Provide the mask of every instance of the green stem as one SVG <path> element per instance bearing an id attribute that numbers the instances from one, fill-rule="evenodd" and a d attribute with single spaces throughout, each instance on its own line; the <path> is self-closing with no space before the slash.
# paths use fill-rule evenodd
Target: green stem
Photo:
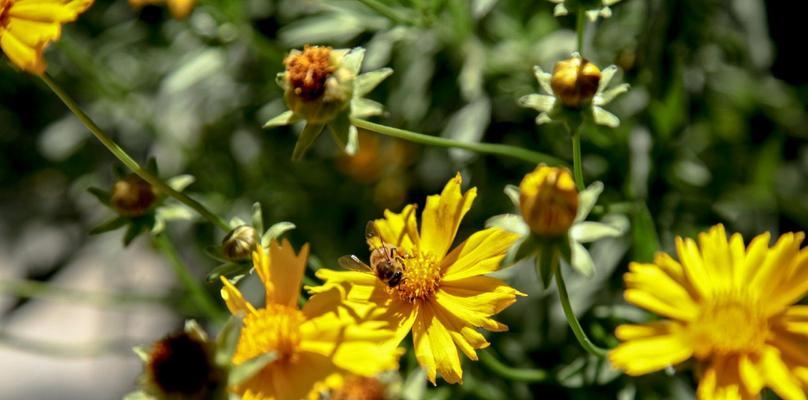
<path id="1" fill-rule="evenodd" d="M 0 346 L 4 346 L 29 352 L 54 357 L 96 357 L 111 354 L 131 354 L 132 343 L 129 343 L 122 340 L 112 340 L 82 344 L 73 343 L 69 344 L 57 343 L 20 337 L 4 332 L 0 331 Z"/>
<path id="2" fill-rule="evenodd" d="M 576 131 L 572 136 L 572 142 L 574 177 L 576 185 L 579 192 L 584 190 L 585 186 L 582 168 L 581 143 L 581 138 L 580 131 Z"/>
<path id="3" fill-rule="evenodd" d="M 91 118 L 84 113 L 73 99 L 47 74 L 39 76 L 45 83 L 62 101 L 70 110 L 93 134 L 106 148 L 128 168 L 133 172 L 162 192 L 165 193 L 193 209 L 203 217 L 225 232 L 229 232 L 230 228 L 226 222 L 211 212 L 201 204 L 185 194 L 173 189 L 147 170 L 143 168 L 131 157 L 113 140 L 94 123 Z"/>
<path id="4" fill-rule="evenodd" d="M 543 382 L 549 380 L 549 375 L 547 371 L 536 369 L 515 368 L 504 364 L 496 357 L 491 349 L 487 349 L 478 352 L 479 359 L 490 370 L 498 375 L 511 381 L 528 382 Z"/>
<path id="5" fill-rule="evenodd" d="M 567 320 L 576 338 L 580 344 L 585 350 L 594 355 L 600 357 L 604 357 L 608 354 L 608 350 L 597 346 L 589 339 L 574 314 L 569 298 L 564 280 L 560 268 L 560 263 L 556 263 L 553 267 L 553 271 L 556 281 L 558 289 L 560 301 Z"/>
<path id="6" fill-rule="evenodd" d="M 187 266 L 181 259 L 172 243 L 165 234 L 158 234 L 153 239 L 155 245 L 168 259 L 173 268 L 176 275 L 180 282 L 188 291 L 192 300 L 203 314 L 208 317 L 215 319 L 223 315 L 222 311 L 212 299 L 191 273 Z"/>
<path id="7" fill-rule="evenodd" d="M 576 31 L 577 35 L 577 52 L 583 56 L 584 39 L 586 27 L 586 16 L 585 11 L 583 7 L 579 7 L 577 11 Z"/>
<path id="8" fill-rule="evenodd" d="M 108 306 L 113 307 L 122 307 L 145 304 L 167 305 L 170 301 L 166 298 L 148 294 L 132 293 L 114 293 L 92 292 L 64 287 L 42 282 L 27 280 L 1 280 L 0 285 L 0 293 L 12 295 L 23 298 L 35 298 L 78 303 L 102 307 Z"/>
<path id="9" fill-rule="evenodd" d="M 351 117 L 351 123 L 355 126 L 359 128 L 380 134 L 405 140 L 430 146 L 449 148 L 456 148 L 468 150 L 478 153 L 496 155 L 508 157 L 524 161 L 535 164 L 544 163 L 552 165 L 564 165 L 565 163 L 559 159 L 549 155 L 507 145 L 487 143 L 476 143 L 464 142 L 428 135 L 391 127 L 384 125 L 353 117 Z"/>

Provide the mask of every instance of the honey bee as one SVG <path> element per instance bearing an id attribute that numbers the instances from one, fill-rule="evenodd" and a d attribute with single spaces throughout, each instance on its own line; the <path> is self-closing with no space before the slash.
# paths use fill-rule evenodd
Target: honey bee
<path id="1" fill-rule="evenodd" d="M 343 256 L 338 259 L 340 266 L 346 269 L 360 271 L 369 271 L 374 274 L 377 278 L 391 288 L 398 286 L 402 281 L 405 266 L 403 260 L 408 256 L 394 245 L 382 242 L 373 220 L 366 225 L 366 239 L 371 246 L 370 265 L 365 264 L 356 255 L 349 255 Z"/>

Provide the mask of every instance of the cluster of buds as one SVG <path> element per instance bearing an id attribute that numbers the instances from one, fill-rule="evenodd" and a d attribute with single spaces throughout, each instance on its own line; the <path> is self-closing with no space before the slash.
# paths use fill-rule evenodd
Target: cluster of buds
<path id="1" fill-rule="evenodd" d="M 285 71 L 277 75 L 277 82 L 284 90 L 284 98 L 289 110 L 269 120 L 264 126 L 266 128 L 292 124 L 303 119 L 306 123 L 297 141 L 292 158 L 299 161 L 321 133 L 327 128 L 340 148 L 349 154 L 355 154 L 358 147 L 357 140 L 358 130 L 349 122 L 352 117 L 361 118 L 381 114 L 383 110 L 382 104 L 362 98 L 392 73 L 392 69 L 384 68 L 359 75 L 365 50 L 359 47 L 351 49 L 334 49 L 324 46 L 305 46 L 303 50 L 294 50 L 284 59 Z"/>
<path id="2" fill-rule="evenodd" d="M 564 16 L 569 13 L 569 9 L 578 10 L 582 10 L 591 21 L 596 21 L 599 17 L 604 18 L 608 18 L 612 16 L 611 6 L 621 1 L 622 0 L 548 0 L 556 4 L 554 11 L 554 16 Z"/>

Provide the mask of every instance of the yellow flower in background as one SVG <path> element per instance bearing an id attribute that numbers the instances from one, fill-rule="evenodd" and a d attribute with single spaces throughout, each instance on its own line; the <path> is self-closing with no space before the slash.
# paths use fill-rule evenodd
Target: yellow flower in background
<path id="1" fill-rule="evenodd" d="M 232 362 L 237 366 L 273 352 L 277 358 L 243 383 L 231 389 L 247 399 L 297 400 L 312 397 L 340 375 L 350 374 L 373 376 L 381 372 L 397 368 L 398 352 L 387 344 L 393 335 L 391 331 L 381 329 L 385 323 L 358 321 L 337 306 L 341 300 L 338 290 L 326 291 L 310 298 L 302 309 L 297 308 L 300 285 L 306 264 L 308 245 L 297 255 L 289 242 L 284 240 L 282 244 L 272 241 L 268 253 L 260 247 L 253 253 L 254 268 L 266 289 L 266 305 L 262 308 L 254 308 L 231 282 L 222 277 L 222 296 L 232 314 L 243 317 L 243 324 Z"/>
<path id="2" fill-rule="evenodd" d="M 804 233 L 788 233 L 781 236 L 773 247 L 769 248 L 770 234 L 758 235 L 745 249 L 741 235 L 736 233 L 728 241 L 723 225 L 717 225 L 695 240 L 677 238 L 676 243 L 679 262 L 664 253 L 659 253 L 652 264 L 633 263 L 625 277 L 627 288 L 624 296 L 628 302 L 656 313 L 669 319 L 640 325 L 622 325 L 617 328 L 616 335 L 623 343 L 610 353 L 609 358 L 613 365 L 631 375 L 641 375 L 660 370 L 692 358 L 698 361 L 701 372 L 698 391 L 698 399 L 743 399 L 756 398 L 765 386 L 784 399 L 806 399 L 805 390 L 808 385 L 808 305 L 794 305 L 808 293 L 808 248 L 799 249 Z"/>
<path id="3" fill-rule="evenodd" d="M 170 12 L 175 19 L 184 19 L 192 12 L 198 0 L 129 0 L 130 6 L 134 8 L 140 8 L 147 5 L 156 5 L 165 3 L 168 7 Z"/>
<path id="4" fill-rule="evenodd" d="M 564 234 L 569 230 L 576 218 L 579 203 L 578 192 L 571 174 L 566 168 L 561 168 L 539 165 L 535 170 L 524 177 L 520 184 L 519 208 L 525 221 L 533 233 L 542 236 L 556 236 Z"/>
<path id="5" fill-rule="evenodd" d="M 12 63 L 24 71 L 39 75 L 43 74 L 46 68 L 46 63 L 43 57 L 44 50 L 50 42 L 58 40 L 61 34 L 61 25 L 73 21 L 92 4 L 92 0 L 0 0 L 0 47 Z"/>
<path id="6" fill-rule="evenodd" d="M 458 349 L 472 360 L 477 360 L 475 349 L 485 348 L 490 344 L 476 328 L 498 332 L 507 330 L 507 326 L 490 318 L 515 302 L 517 296 L 525 295 L 499 280 L 485 275 L 499 269 L 500 261 L 518 236 L 499 228 L 490 228 L 477 232 L 449 252 L 462 218 L 470 208 L 476 195 L 475 187 L 461 194 L 461 178 L 459 174 L 448 182 L 440 195 L 429 196 L 421 218 L 421 228 L 419 233 L 413 204 L 406 206 L 401 213 L 385 212 L 385 218 L 373 221 L 383 243 L 394 244 L 405 253 L 403 277 L 398 285 L 391 287 L 369 273 L 320 269 L 316 275 L 327 282 L 321 287 L 307 288 L 315 294 L 339 287 L 347 293 L 347 302 L 355 306 L 358 313 L 367 313 L 372 318 L 387 322 L 397 330 L 392 345 L 397 346 L 412 329 L 416 358 L 425 370 L 430 381 L 434 384 L 438 371 L 448 383 L 462 382 L 462 371 Z"/>

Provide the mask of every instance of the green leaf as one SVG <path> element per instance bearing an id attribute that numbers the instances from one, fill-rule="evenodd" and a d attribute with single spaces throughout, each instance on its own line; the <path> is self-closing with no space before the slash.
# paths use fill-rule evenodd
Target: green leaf
<path id="1" fill-rule="evenodd" d="M 383 68 L 365 73 L 358 76 L 355 83 L 354 94 L 355 97 L 362 97 L 369 93 L 385 79 L 390 76 L 394 71 L 390 68 Z"/>
<path id="2" fill-rule="evenodd" d="M 228 386 L 236 386 L 245 382 L 254 376 L 271 363 L 278 359 L 277 353 L 273 352 L 269 352 L 256 357 L 238 365 L 234 366 L 231 370 L 228 381 Z"/>
<path id="3" fill-rule="evenodd" d="M 607 224 L 598 222 L 586 221 L 577 223 L 570 228 L 570 236 L 576 241 L 582 243 L 589 243 L 608 237 L 615 237 L 620 236 L 625 233 L 627 226 L 627 222 L 623 224 L 616 223 L 612 224 Z"/>
<path id="4" fill-rule="evenodd" d="M 632 224 L 633 253 L 632 260 L 639 262 L 649 262 L 653 260 L 654 255 L 658 250 L 660 246 L 659 241 L 654 223 L 653 218 L 645 203 L 640 206 L 636 207 L 633 217 Z"/>
<path id="5" fill-rule="evenodd" d="M 514 205 L 515 209 L 519 210 L 520 202 L 520 190 L 518 186 L 512 185 L 510 184 L 505 186 L 504 192 Z"/>
<path id="6" fill-rule="evenodd" d="M 110 192 L 105 191 L 99 188 L 91 187 L 86 190 L 95 197 L 101 203 L 111 207 L 110 200 Z"/>
<path id="7" fill-rule="evenodd" d="M 553 277 L 552 271 L 555 265 L 558 261 L 558 255 L 557 257 L 558 250 L 554 243 L 542 243 L 535 258 L 535 267 L 537 274 L 541 279 L 544 290 L 548 289 L 552 283 Z"/>
<path id="8" fill-rule="evenodd" d="M 514 214 L 502 214 L 489 218 L 486 222 L 486 227 L 496 227 L 524 236 L 528 235 L 529 229 L 520 215 Z"/>
<path id="9" fill-rule="evenodd" d="M 263 128 L 269 128 L 287 125 L 293 124 L 301 119 L 301 117 L 290 110 L 284 112 L 277 116 L 267 121 L 263 126 Z"/>
<path id="10" fill-rule="evenodd" d="M 252 213 L 251 217 L 252 225 L 256 232 L 264 232 L 263 225 L 263 220 L 262 209 L 260 203 L 255 202 L 252 207 Z"/>
<path id="11" fill-rule="evenodd" d="M 594 274 L 595 270 L 595 265 L 587 249 L 580 243 L 572 241 L 571 246 L 571 253 L 569 263 L 572 268 L 583 275 L 587 278 L 591 278 Z"/>
<path id="12" fill-rule="evenodd" d="M 199 340 L 205 342 L 209 339 L 208 338 L 206 331 L 201 327 L 197 321 L 193 319 L 185 320 L 184 328 L 184 332 L 195 337 Z"/>
<path id="13" fill-rule="evenodd" d="M 144 348 L 141 346 L 136 346 L 132 348 L 132 350 L 138 357 L 143 363 L 148 362 L 149 356 L 149 351 Z"/>
<path id="14" fill-rule="evenodd" d="M 361 65 L 364 58 L 365 53 L 365 49 L 361 47 L 356 47 L 349 50 L 347 54 L 343 57 L 342 62 L 342 66 L 350 71 L 355 75 L 358 75 L 361 68 Z"/>
<path id="15" fill-rule="evenodd" d="M 234 316 L 231 316 L 224 325 L 220 331 L 216 339 L 216 347 L 217 351 L 215 355 L 215 362 L 219 365 L 229 365 L 237 346 L 242 320 Z"/>
<path id="16" fill-rule="evenodd" d="M 123 400 L 156 400 L 153 396 L 142 391 L 134 391 L 136 392 L 131 392 L 125 395 L 124 394 Z"/>
<path id="17" fill-rule="evenodd" d="M 357 137 L 358 135 L 355 127 L 350 124 L 349 113 L 346 109 L 346 111 L 339 113 L 328 125 L 332 137 L 340 148 L 348 154 L 351 155 L 355 154 L 357 150 Z"/>
<path id="18" fill-rule="evenodd" d="M 235 228 L 239 226 L 246 225 L 245 221 L 238 217 L 235 217 L 231 218 L 228 224 L 229 225 L 231 229 Z"/>
<path id="19" fill-rule="evenodd" d="M 179 175 L 171 178 L 166 181 L 167 185 L 173 189 L 177 191 L 181 192 L 185 189 L 190 185 L 195 182 L 195 177 L 189 174 L 182 174 L 184 175 Z"/>
<path id="20" fill-rule="evenodd" d="M 247 273 L 251 267 L 247 264 L 239 264 L 231 262 L 221 264 L 216 267 L 208 274 L 207 279 L 208 282 L 212 283 L 217 281 L 223 276 L 227 278 Z"/>
<path id="21" fill-rule="evenodd" d="M 324 124 L 307 123 L 300 135 L 293 151 L 292 160 L 297 161 L 301 160 L 305 154 L 323 130 L 325 126 Z"/>
<path id="22" fill-rule="evenodd" d="M 264 247 L 268 246 L 272 240 L 274 240 L 278 238 L 286 232 L 296 228 L 296 225 L 293 223 L 284 221 L 273 224 L 262 237 L 261 242 Z"/>
<path id="23" fill-rule="evenodd" d="M 134 221 L 129 225 L 124 235 L 123 239 L 123 243 L 124 247 L 128 247 L 128 246 L 144 229 L 144 224 Z"/>
<path id="24" fill-rule="evenodd" d="M 591 184 L 579 194 L 579 204 L 575 222 L 579 222 L 585 220 L 588 216 L 592 209 L 596 204 L 598 199 L 604 188 L 603 182 L 597 181 Z"/>
<path id="25" fill-rule="evenodd" d="M 555 105 L 556 100 L 553 96 L 538 94 L 529 94 L 518 99 L 518 105 L 522 107 L 530 108 L 542 112 L 550 112 Z"/>
<path id="26" fill-rule="evenodd" d="M 533 255 L 539 251 L 539 243 L 531 236 L 525 236 L 524 238 L 516 242 L 507 252 L 505 256 L 501 261 L 500 266 L 503 268 L 513 265 L 520 261 Z"/>
<path id="27" fill-rule="evenodd" d="M 384 113 L 384 106 L 380 103 L 369 99 L 361 98 L 354 98 L 351 102 L 350 117 L 363 118 L 380 115 Z"/>
<path id="28" fill-rule="evenodd" d="M 103 223 L 90 230 L 89 234 L 94 235 L 103 233 L 115 230 L 127 224 L 129 220 L 125 218 L 121 217 L 116 217 Z"/>

